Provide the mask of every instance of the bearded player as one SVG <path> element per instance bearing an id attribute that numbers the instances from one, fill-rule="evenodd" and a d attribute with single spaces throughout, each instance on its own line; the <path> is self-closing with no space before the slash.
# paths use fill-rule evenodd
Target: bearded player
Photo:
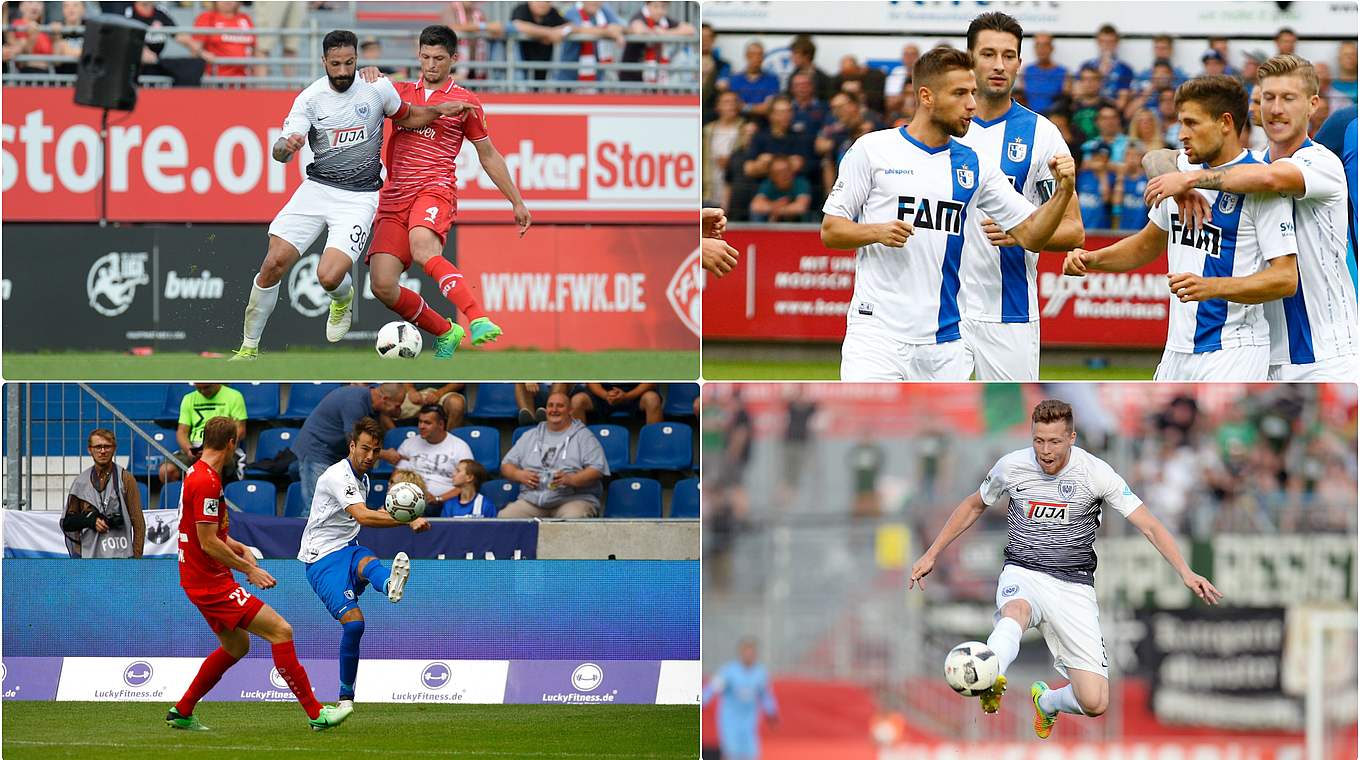
<path id="1" fill-rule="evenodd" d="M 1186 587 L 1206 603 L 1214 606 L 1223 595 L 1205 578 L 1192 572 L 1181 555 L 1174 538 L 1107 463 L 1076 446 L 1072 407 L 1059 399 L 1040 402 L 1032 413 L 1032 448 L 1015 451 L 998 460 L 978 489 L 955 509 L 933 544 L 913 566 L 908 586 L 924 585 L 923 578 L 932 571 L 939 555 L 990 507 L 1008 498 L 1008 535 L 1004 566 L 997 584 L 995 627 L 986 644 L 997 654 L 1000 673 L 993 687 L 979 696 L 983 713 L 996 713 L 1006 686 L 1005 671 L 1018 654 L 1021 636 L 1030 626 L 1039 628 L 1051 652 L 1055 669 L 1070 680 L 1067 686 L 1052 690 L 1041 680 L 1030 686 L 1035 712 L 1034 729 L 1039 738 L 1047 739 L 1060 712 L 1095 717 L 1106 712 L 1109 693 L 1107 658 L 1099 622 L 1094 580 L 1097 559 L 1093 546 L 1104 506 L 1118 511 L 1148 539 L 1179 574 Z"/>
<path id="2" fill-rule="evenodd" d="M 222 645 L 206 659 L 181 700 L 167 712 L 166 723 L 174 729 L 208 731 L 193 712 L 196 703 L 214 687 L 228 669 L 248 653 L 251 632 L 271 643 L 274 666 L 302 705 L 314 730 L 324 730 L 339 725 L 351 714 L 350 706 L 321 706 L 313 695 L 308 675 L 297 659 L 290 624 L 268 605 L 236 583 L 231 570 L 242 571 L 253 586 L 266 589 L 276 585 L 275 579 L 259 565 L 248 548 L 228 536 L 229 521 L 222 493 L 221 471 L 230 453 L 237 448 L 237 421 L 226 417 L 216 417 L 206 422 L 201 457 L 189 470 L 183 482 L 179 506 L 179 565 L 181 586 L 217 636 Z"/>
<path id="3" fill-rule="evenodd" d="M 298 559 L 306 564 L 306 574 L 313 589 L 342 628 L 339 656 L 339 706 L 352 712 L 359 659 L 359 648 L 365 625 L 357 600 L 369 584 L 380 590 L 394 603 L 401 600 L 410 571 L 410 560 L 404 552 L 396 553 L 390 571 L 371 550 L 357 543 L 360 526 L 381 528 L 408 527 L 416 533 L 430 529 L 429 521 L 420 517 L 409 523 L 400 523 L 383 510 L 368 509 L 366 502 L 369 486 L 368 473 L 376 463 L 383 436 L 382 426 L 370 416 L 357 421 L 349 436 L 349 456 L 330 467 L 318 479 L 307 522 L 302 535 Z"/>
<path id="4" fill-rule="evenodd" d="M 457 35 L 445 25 L 431 25 L 422 30 L 419 39 L 420 80 L 395 84 L 399 96 L 415 104 L 434 105 L 451 102 L 466 104 L 468 109 L 456 116 L 440 118 L 425 128 L 407 128 L 398 123 L 388 144 L 385 159 L 389 175 L 381 193 L 367 261 L 374 295 L 403 319 L 436 336 L 436 358 L 451 357 L 464 335 L 463 327 L 433 310 L 417 293 L 399 284 L 400 274 L 416 263 L 436 282 L 441 293 L 468 318 L 473 346 L 495 341 L 503 331 L 489 319 L 460 271 L 442 255 L 449 231 L 457 215 L 455 161 L 465 138 L 475 146 L 482 168 L 512 205 L 521 238 L 530 227 L 531 217 L 501 155 L 491 141 L 484 109 L 475 95 L 452 81 L 451 72 L 457 60 Z M 367 82 L 375 82 L 382 77 L 378 69 L 370 67 L 359 73 Z"/>

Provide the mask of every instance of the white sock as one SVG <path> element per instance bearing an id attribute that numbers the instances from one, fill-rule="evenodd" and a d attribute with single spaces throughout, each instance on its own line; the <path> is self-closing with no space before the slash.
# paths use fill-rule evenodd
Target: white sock
<path id="1" fill-rule="evenodd" d="M 243 346 L 249 348 L 257 348 L 268 320 L 276 306 L 280 290 L 280 282 L 269 288 L 261 288 L 257 282 L 257 278 L 252 278 L 252 286 L 245 314 Z"/>
<path id="2" fill-rule="evenodd" d="M 1018 655 L 1021 639 L 1023 632 L 1020 627 L 1013 619 L 1006 617 L 999 621 L 987 641 L 987 645 L 998 657 L 999 672 L 1004 675 L 1008 667 Z"/>
<path id="3" fill-rule="evenodd" d="M 1071 683 L 1059 689 L 1050 689 L 1040 696 L 1038 702 L 1041 709 L 1046 713 L 1052 715 L 1060 712 L 1079 715 L 1085 715 L 1076 697 Z"/>
<path id="4" fill-rule="evenodd" d="M 327 291 L 332 300 L 337 301 L 343 300 L 349 297 L 352 293 L 353 288 L 351 274 L 347 273 L 341 283 L 333 290 Z"/>

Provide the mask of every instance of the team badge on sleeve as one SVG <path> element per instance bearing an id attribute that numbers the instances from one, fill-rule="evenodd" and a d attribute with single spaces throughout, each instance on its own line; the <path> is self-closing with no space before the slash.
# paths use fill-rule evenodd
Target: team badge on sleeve
<path id="1" fill-rule="evenodd" d="M 215 517 L 219 516 L 219 500 L 215 498 L 205 498 L 203 504 L 203 515 Z"/>
<path id="2" fill-rule="evenodd" d="M 1007 145 L 1007 155 L 1009 160 L 1013 162 L 1021 162 L 1026 159 L 1028 151 L 1028 147 L 1018 136 L 1015 140 Z"/>
<path id="3" fill-rule="evenodd" d="M 972 189 L 974 182 L 974 174 L 972 170 L 966 167 L 961 167 L 956 170 L 957 180 L 960 186 L 965 189 Z"/>

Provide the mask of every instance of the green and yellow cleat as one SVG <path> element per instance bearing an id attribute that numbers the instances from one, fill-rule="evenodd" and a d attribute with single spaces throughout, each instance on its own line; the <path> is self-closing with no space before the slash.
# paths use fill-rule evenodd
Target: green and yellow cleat
<path id="1" fill-rule="evenodd" d="M 232 362 L 241 361 L 253 361 L 259 358 L 259 351 L 258 347 L 248 347 L 243 345 L 233 353 L 233 355 L 227 360 Z"/>
<path id="2" fill-rule="evenodd" d="M 983 713 L 994 714 L 998 712 L 1001 698 L 1005 691 L 1007 682 L 1004 675 L 998 675 L 996 680 L 992 686 L 986 691 L 978 695 Z"/>
<path id="3" fill-rule="evenodd" d="M 489 342 L 493 342 L 503 334 L 502 329 L 487 317 L 481 317 L 471 321 L 470 325 L 471 331 L 471 341 L 474 346 L 480 346 Z"/>
<path id="4" fill-rule="evenodd" d="M 326 337 L 329 342 L 334 343 L 339 342 L 348 332 L 352 324 L 353 314 L 351 307 L 354 297 L 354 288 L 351 287 L 350 293 L 346 298 L 338 300 L 332 299 L 329 309 L 329 314 L 326 327 Z"/>
<path id="5" fill-rule="evenodd" d="M 450 330 L 436 338 L 435 359 L 446 359 L 451 358 L 464 337 L 465 331 L 458 323 L 451 321 L 452 326 Z"/>
<path id="6" fill-rule="evenodd" d="M 353 702 L 349 701 L 334 705 L 323 705 L 317 718 L 309 720 L 309 724 L 314 731 L 321 731 L 336 727 L 345 721 L 353 711 Z"/>
<path id="7" fill-rule="evenodd" d="M 1057 712 L 1050 716 L 1039 706 L 1039 698 L 1050 689 L 1044 681 L 1037 681 L 1032 684 L 1031 691 L 1032 700 L 1036 713 L 1033 726 L 1036 734 L 1041 740 L 1049 738 L 1057 718 Z"/>
<path id="8" fill-rule="evenodd" d="M 174 706 L 167 712 L 166 721 L 167 726 L 176 729 L 194 731 L 209 731 L 210 729 L 201 723 L 196 715 L 191 715 L 187 717 L 180 715 Z"/>

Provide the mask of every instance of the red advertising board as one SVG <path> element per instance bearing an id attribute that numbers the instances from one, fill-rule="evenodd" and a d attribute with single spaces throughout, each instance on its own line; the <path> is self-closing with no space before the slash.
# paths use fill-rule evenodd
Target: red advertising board
<path id="1" fill-rule="evenodd" d="M 700 262 L 693 226 L 537 226 L 521 239 L 512 226 L 490 225 L 460 228 L 457 241 L 459 267 L 476 283 L 483 306 L 506 331 L 495 347 L 588 351 L 616 349 L 698 350 Z"/>
<path id="2" fill-rule="evenodd" d="M 822 246 L 817 230 L 809 226 L 750 226 L 733 226 L 724 237 L 742 254 L 738 268 L 722 279 L 707 278 L 705 286 L 704 331 L 705 338 L 744 340 L 776 340 L 841 342 L 845 333 L 845 321 L 854 286 L 854 251 L 832 251 Z M 1159 348 L 1165 346 L 1169 294 L 1166 283 L 1167 262 L 1164 255 L 1153 263 L 1129 273 L 1093 273 L 1081 278 L 1061 276 L 1062 255 L 1048 253 L 1039 258 L 1038 281 L 1042 344 L 1048 347 Z M 1114 243 L 1118 238 L 1089 236 L 1085 245 L 1094 250 Z"/>
<path id="3" fill-rule="evenodd" d="M 699 196 L 697 99 L 678 96 L 600 96 L 484 95 L 491 135 L 537 222 L 693 223 Z M 292 91 L 175 89 L 142 91 L 133 113 L 111 113 L 108 146 L 107 219 L 119 221 L 269 222 L 301 181 L 310 150 L 288 165 L 273 161 L 269 153 L 296 94 Z M 70 88 L 5 87 L 3 93 L 3 196 L 5 221 L 90 221 L 100 219 L 100 110 L 76 105 Z M 511 222 L 510 207 L 480 166 L 474 149 L 467 145 L 458 158 L 459 222 Z"/>

